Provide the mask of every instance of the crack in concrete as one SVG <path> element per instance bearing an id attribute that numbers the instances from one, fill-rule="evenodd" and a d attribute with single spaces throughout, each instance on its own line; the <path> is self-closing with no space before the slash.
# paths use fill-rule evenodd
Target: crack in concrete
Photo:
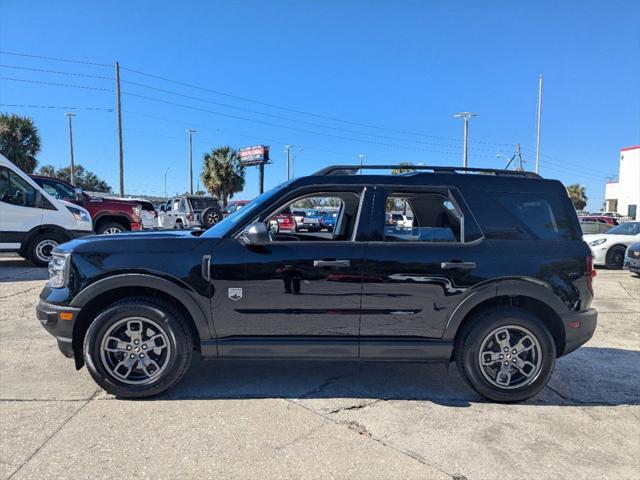
<path id="1" fill-rule="evenodd" d="M 328 414 L 334 414 L 346 411 L 357 410 L 365 408 L 380 402 L 384 401 L 384 399 L 378 399 L 370 402 L 348 406 L 329 411 Z"/>
<path id="2" fill-rule="evenodd" d="M 74 418 L 94 399 L 95 399 L 102 390 L 101 388 L 97 388 L 93 395 L 89 399 L 85 400 L 83 404 L 76 410 L 56 429 L 52 432 L 38 448 L 7 477 L 7 480 L 11 480 L 17 473 L 39 453 L 49 442 L 51 440 Z"/>
<path id="3" fill-rule="evenodd" d="M 39 286 L 32 287 L 23 291 L 17 292 L 1 297 L 0 298 L 1 299 L 5 299 L 9 298 L 26 293 L 36 289 L 41 289 L 42 287 L 41 285 L 37 285 Z"/>
<path id="4" fill-rule="evenodd" d="M 415 460 L 424 465 L 440 472 L 456 480 L 467 480 L 467 478 L 457 473 L 451 474 L 434 465 L 427 462 L 425 458 L 409 450 L 404 450 L 387 443 L 381 439 L 375 436 L 367 430 L 365 425 L 359 424 L 367 434 L 361 432 L 351 427 L 344 422 L 337 421 L 328 414 L 324 414 L 307 407 L 300 403 L 283 398 L 282 400 L 293 404 L 308 411 L 309 412 L 322 417 L 336 424 L 345 426 L 359 435 L 363 436 L 379 443 L 385 447 L 389 448 L 399 453 Z"/>
<path id="5" fill-rule="evenodd" d="M 341 375 L 330 377 L 324 380 L 316 389 L 308 391 L 298 398 L 304 399 L 309 397 L 308 396 L 315 393 L 321 393 L 332 384 L 342 379 L 353 375 L 351 374 L 345 374 Z"/>

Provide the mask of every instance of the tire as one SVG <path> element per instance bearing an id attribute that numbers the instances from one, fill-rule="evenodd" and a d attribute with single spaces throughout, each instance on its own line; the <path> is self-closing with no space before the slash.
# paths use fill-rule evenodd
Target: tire
<path id="1" fill-rule="evenodd" d="M 219 210 L 213 207 L 207 207 L 201 214 L 201 221 L 203 228 L 207 229 L 214 225 L 220 221 L 221 217 Z"/>
<path id="2" fill-rule="evenodd" d="M 98 228 L 96 229 L 96 233 L 101 235 L 104 234 L 112 234 L 123 233 L 127 231 L 127 228 L 122 224 L 118 222 L 112 221 L 106 221 L 100 223 Z"/>
<path id="3" fill-rule="evenodd" d="M 484 397 L 495 402 L 508 403 L 522 401 L 535 395 L 546 386 L 555 366 L 556 356 L 555 343 L 549 331 L 539 319 L 529 311 L 513 307 L 498 307 L 487 311 L 472 320 L 456 339 L 455 352 L 455 361 L 461 376 L 474 390 Z M 513 347 L 522 348 L 531 347 L 518 355 L 513 355 Z M 501 342 L 508 341 L 511 351 L 506 353 Z M 481 357 L 490 364 L 485 366 L 481 365 Z M 503 333 L 506 326 L 509 333 L 508 339 Z"/>
<path id="4" fill-rule="evenodd" d="M 609 269 L 620 270 L 623 266 L 626 247 L 618 245 L 613 247 L 608 250 L 605 261 L 606 267 Z"/>
<path id="5" fill-rule="evenodd" d="M 58 245 L 67 241 L 68 239 L 60 233 L 53 231 L 48 232 L 44 232 L 36 235 L 30 240 L 26 249 L 26 257 L 34 264 L 39 267 L 47 267 L 51 257 L 51 251 Z"/>
<path id="6" fill-rule="evenodd" d="M 83 357 L 89 371 L 96 383 L 106 391 L 120 398 L 142 398 L 157 395 L 173 387 L 183 377 L 191 361 L 193 349 L 193 340 L 188 326 L 182 315 L 166 303 L 145 298 L 132 298 L 117 302 L 101 312 L 88 329 L 83 344 Z M 113 337 L 120 341 L 106 340 Z"/>

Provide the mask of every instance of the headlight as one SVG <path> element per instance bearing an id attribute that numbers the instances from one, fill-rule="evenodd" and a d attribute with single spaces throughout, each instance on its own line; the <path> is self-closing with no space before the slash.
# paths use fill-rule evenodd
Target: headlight
<path id="1" fill-rule="evenodd" d="M 592 247 L 604 244 L 607 240 L 606 238 L 601 238 L 588 243 L 588 245 Z"/>
<path id="2" fill-rule="evenodd" d="M 67 206 L 67 208 L 72 214 L 77 221 L 84 222 L 91 222 L 91 218 L 87 212 L 78 208 Z"/>
<path id="3" fill-rule="evenodd" d="M 70 253 L 60 253 L 54 252 L 48 265 L 49 277 L 48 286 L 55 288 L 61 288 L 66 286 L 69 280 L 70 260 Z"/>

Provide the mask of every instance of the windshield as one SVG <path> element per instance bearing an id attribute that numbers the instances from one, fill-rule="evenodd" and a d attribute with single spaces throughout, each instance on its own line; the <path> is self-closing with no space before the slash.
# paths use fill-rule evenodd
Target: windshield
<path id="1" fill-rule="evenodd" d="M 606 234 L 621 235 L 636 235 L 640 233 L 640 222 L 628 222 L 617 226 L 607 231 Z"/>
<path id="2" fill-rule="evenodd" d="M 282 185 L 269 190 L 260 195 L 216 224 L 209 228 L 202 236 L 207 237 L 222 237 L 225 235 L 238 224 L 246 221 L 260 209 L 260 207 L 270 202 L 272 198 L 278 194 L 282 187 Z"/>

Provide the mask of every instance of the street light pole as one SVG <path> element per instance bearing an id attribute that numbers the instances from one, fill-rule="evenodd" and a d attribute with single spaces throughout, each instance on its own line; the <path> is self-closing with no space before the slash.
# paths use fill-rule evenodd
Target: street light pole
<path id="1" fill-rule="evenodd" d="M 285 145 L 286 161 L 286 165 L 287 179 L 288 181 L 291 177 L 290 155 L 290 151 L 291 145 Z"/>
<path id="2" fill-rule="evenodd" d="M 187 130 L 189 137 L 189 168 L 190 190 L 190 194 L 193 195 L 193 180 L 192 159 L 192 134 L 197 131 L 193 129 L 189 129 Z"/>
<path id="3" fill-rule="evenodd" d="M 363 174 L 364 160 L 366 157 L 367 156 L 363 154 L 359 154 L 358 156 L 360 163 L 360 172 L 361 176 Z"/>
<path id="4" fill-rule="evenodd" d="M 168 172 L 170 169 L 170 167 L 168 167 L 165 172 L 164 179 L 164 184 L 165 200 L 168 200 L 167 191 L 167 176 Z"/>
<path id="5" fill-rule="evenodd" d="M 468 163 L 468 123 L 470 118 L 477 116 L 477 114 L 472 112 L 461 112 L 452 116 L 459 118 L 463 118 L 464 123 L 463 144 L 463 167 L 467 169 Z"/>
<path id="6" fill-rule="evenodd" d="M 540 74 L 539 77 L 538 94 L 537 117 L 536 147 L 536 174 L 539 174 L 540 148 L 541 122 L 542 95 L 543 74 Z"/>
<path id="7" fill-rule="evenodd" d="M 69 140 L 70 150 L 70 176 L 71 184 L 75 187 L 74 156 L 73 138 L 72 129 L 72 118 L 76 115 L 73 113 L 68 113 L 70 112 L 64 114 L 68 119 Z"/>

